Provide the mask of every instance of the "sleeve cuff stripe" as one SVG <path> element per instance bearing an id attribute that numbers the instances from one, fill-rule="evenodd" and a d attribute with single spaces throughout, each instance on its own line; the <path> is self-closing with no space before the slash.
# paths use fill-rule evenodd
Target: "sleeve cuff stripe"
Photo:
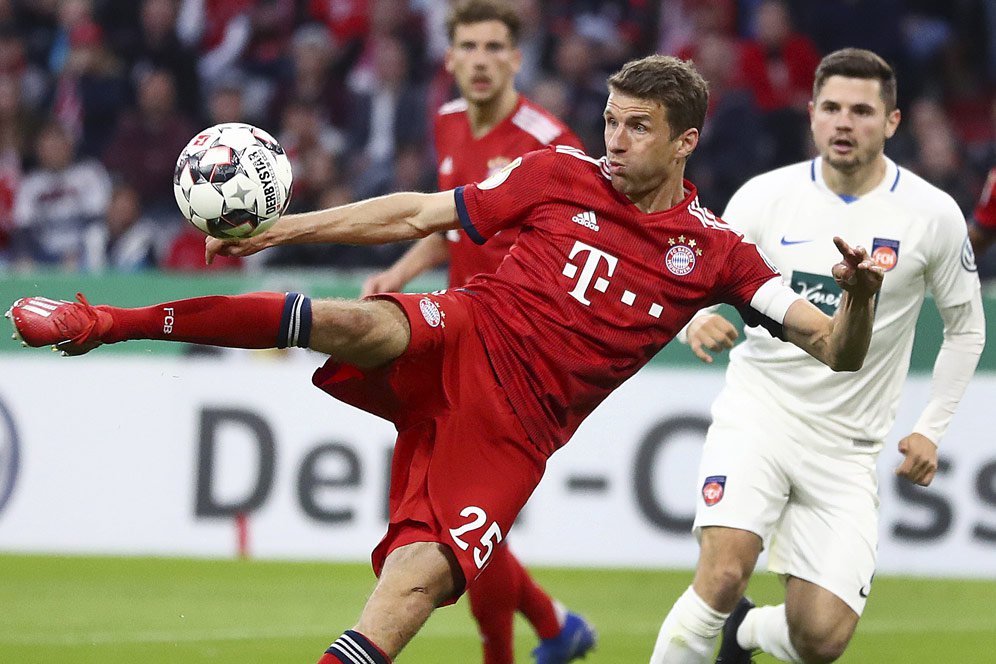
<path id="1" fill-rule="evenodd" d="M 464 186 L 459 186 L 454 191 L 455 201 L 459 220 L 464 230 L 474 243 L 480 245 L 485 243 L 485 238 L 477 231 L 472 222 L 468 213 L 464 199 Z"/>

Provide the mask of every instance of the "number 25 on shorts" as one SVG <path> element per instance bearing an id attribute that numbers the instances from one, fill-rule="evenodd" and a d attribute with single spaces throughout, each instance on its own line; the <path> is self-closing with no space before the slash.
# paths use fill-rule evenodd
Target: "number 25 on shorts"
<path id="1" fill-rule="evenodd" d="M 459 527 L 449 530 L 452 539 L 460 549 L 466 551 L 470 545 L 460 537 L 464 534 L 482 528 L 487 521 L 487 517 L 485 511 L 479 507 L 473 506 L 467 506 L 459 513 L 463 517 L 473 517 L 470 521 Z M 475 546 L 473 550 L 475 564 L 480 569 L 484 567 L 493 552 L 494 546 L 502 541 L 502 534 L 498 523 L 493 521 L 479 540 L 484 549 Z"/>

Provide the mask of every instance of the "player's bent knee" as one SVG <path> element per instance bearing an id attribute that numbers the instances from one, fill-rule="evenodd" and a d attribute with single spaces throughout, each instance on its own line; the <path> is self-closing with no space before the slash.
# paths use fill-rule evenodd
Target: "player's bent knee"
<path id="1" fill-rule="evenodd" d="M 463 575 L 453 553 L 444 545 L 433 542 L 417 542 L 399 548 L 389 554 L 384 564 L 379 584 L 390 592 L 419 601 L 428 601 L 435 607 L 452 598 L 464 585 Z"/>
<path id="2" fill-rule="evenodd" d="M 837 660 L 843 655 L 850 641 L 851 631 L 838 628 L 818 628 L 794 626 L 790 624 L 790 640 L 806 664 L 828 664 Z"/>

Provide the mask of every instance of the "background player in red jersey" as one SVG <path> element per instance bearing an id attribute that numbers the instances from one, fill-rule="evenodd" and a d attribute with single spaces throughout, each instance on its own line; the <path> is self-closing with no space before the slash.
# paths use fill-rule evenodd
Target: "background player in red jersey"
<path id="1" fill-rule="evenodd" d="M 392 421 L 398 430 L 392 466 L 388 531 L 371 556 L 379 579 L 355 626 L 328 647 L 320 664 L 386 664 L 402 650 L 437 606 L 452 603 L 478 576 L 542 477 L 547 459 L 610 393 L 647 363 L 703 307 L 724 301 L 736 307 L 750 324 L 761 324 L 836 370 L 858 370 L 868 349 L 875 298 L 884 274 L 863 249 L 834 238 L 843 259 L 831 270 L 844 295 L 833 319 L 788 288 L 756 249 L 698 203 L 695 186 L 682 179 L 687 159 L 696 148 L 708 101 L 707 85 L 691 64 L 669 56 L 651 56 L 628 63 L 610 79 L 604 117 L 607 156 L 596 160 L 573 148 L 550 148 L 521 157 L 484 182 L 434 194 L 401 193 L 282 219 L 262 235 L 238 241 L 207 240 L 206 255 L 248 255 L 273 245 L 307 242 L 380 243 L 412 239 L 460 227 L 482 244 L 501 229 L 520 228 L 515 246 L 494 274 L 478 275 L 464 287 L 438 294 L 383 294 L 361 301 L 315 300 L 296 294 L 261 293 L 196 298 L 131 309 L 33 297 L 17 299 L 7 314 L 28 346 L 54 345 L 69 354 L 82 354 L 104 343 L 146 338 L 247 348 L 306 346 L 331 356 L 312 381 L 334 397 Z"/>
<path id="2" fill-rule="evenodd" d="M 969 238 L 971 242 L 973 251 L 980 256 L 996 241 L 996 165 L 989 172 L 979 200 L 975 208 L 973 216 L 973 222 L 969 224 Z"/>
<path id="3" fill-rule="evenodd" d="M 471 0 L 454 7 L 446 21 L 450 45 L 446 55 L 446 70 L 453 75 L 461 97 L 442 106 L 436 115 L 434 130 L 439 190 L 449 190 L 466 183 L 483 181 L 523 154 L 555 143 L 581 148 L 581 142 L 562 122 L 517 92 L 513 83 L 522 61 L 518 45 L 520 19 L 509 6 L 490 0 Z M 529 622 L 542 642 L 533 652 L 538 664 L 563 664 L 587 653 L 595 644 L 595 633 L 580 615 L 565 611 L 535 582 L 506 544 L 497 547 L 487 568 L 468 589 L 470 606 L 481 635 L 484 664 L 513 664 L 513 616 L 518 609 Z M 411 279 L 449 260 L 449 287 L 463 286 L 477 272 L 494 272 L 516 239 L 513 231 L 500 234 L 484 245 L 475 244 L 465 233 L 455 229 L 446 234 L 436 233 L 421 239 L 390 268 L 367 279 L 361 296 L 401 290 Z"/>

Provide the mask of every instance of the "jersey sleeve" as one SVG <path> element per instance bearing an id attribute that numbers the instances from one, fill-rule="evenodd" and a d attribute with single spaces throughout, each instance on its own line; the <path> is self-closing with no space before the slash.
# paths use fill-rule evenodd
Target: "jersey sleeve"
<path id="1" fill-rule="evenodd" d="M 938 213 L 933 234 L 932 252 L 929 257 L 926 273 L 927 284 L 934 297 L 938 307 L 953 307 L 969 301 L 980 286 L 974 255 L 967 234 L 967 226 L 955 201 L 946 195 L 943 208 Z"/>
<path id="2" fill-rule="evenodd" d="M 792 303 L 802 297 L 782 282 L 781 275 L 755 244 L 744 240 L 734 242 L 724 263 L 725 267 L 721 276 L 721 292 L 719 300 L 737 308 L 747 326 L 762 326 L 777 338 L 784 338 L 782 327 L 785 314 Z"/>
<path id="3" fill-rule="evenodd" d="M 554 154 L 551 148 L 528 153 L 517 158 L 499 171 L 481 182 L 458 187 L 454 191 L 460 224 L 475 244 L 481 244 L 501 230 L 523 224 L 534 207 L 541 201 L 554 164 Z"/>

